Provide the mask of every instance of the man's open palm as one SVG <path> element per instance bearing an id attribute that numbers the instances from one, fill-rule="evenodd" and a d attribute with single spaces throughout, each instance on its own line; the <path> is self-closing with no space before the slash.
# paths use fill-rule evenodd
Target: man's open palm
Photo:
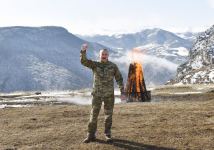
<path id="1" fill-rule="evenodd" d="M 81 48 L 82 51 L 86 51 L 88 49 L 88 45 L 86 43 L 82 45 Z"/>

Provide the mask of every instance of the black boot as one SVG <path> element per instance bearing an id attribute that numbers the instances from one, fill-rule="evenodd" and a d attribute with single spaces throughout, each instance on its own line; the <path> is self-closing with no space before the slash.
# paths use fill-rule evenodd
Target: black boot
<path id="1" fill-rule="evenodd" d="M 112 143 L 113 141 L 112 137 L 110 136 L 112 135 L 106 134 L 105 135 L 105 136 L 107 143 Z"/>
<path id="2" fill-rule="evenodd" d="M 92 135 L 88 134 L 87 136 L 83 141 L 83 143 L 87 143 L 94 142 L 96 140 L 96 136 L 94 135 Z"/>

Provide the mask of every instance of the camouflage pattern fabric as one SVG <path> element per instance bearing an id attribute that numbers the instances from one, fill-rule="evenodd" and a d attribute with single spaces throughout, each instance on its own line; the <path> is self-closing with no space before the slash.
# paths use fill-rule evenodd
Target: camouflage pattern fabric
<path id="1" fill-rule="evenodd" d="M 94 61 L 87 59 L 85 51 L 81 51 L 80 59 L 82 64 L 83 65 L 93 70 L 93 89 L 92 93 L 93 97 L 92 102 L 92 107 L 89 124 L 88 125 L 88 134 L 92 135 L 93 137 L 96 132 L 97 128 L 97 120 L 102 104 L 103 101 L 104 103 L 105 125 L 105 134 L 107 135 L 111 135 L 112 118 L 114 103 L 114 77 L 119 87 L 122 94 L 124 89 L 122 74 L 121 76 L 121 74 L 116 64 L 113 63 L 109 61 L 105 62 L 100 62 Z"/>
<path id="2" fill-rule="evenodd" d="M 102 104 L 103 101 L 104 103 L 104 108 L 105 120 L 104 125 L 105 123 L 105 129 L 104 133 L 107 135 L 111 135 L 112 118 L 113 112 L 114 102 L 114 98 L 113 96 L 107 97 L 101 97 L 93 96 L 92 103 L 92 108 L 90 116 L 90 120 L 88 126 L 88 133 L 92 136 L 94 136 L 96 132 L 97 128 L 97 120 Z"/>

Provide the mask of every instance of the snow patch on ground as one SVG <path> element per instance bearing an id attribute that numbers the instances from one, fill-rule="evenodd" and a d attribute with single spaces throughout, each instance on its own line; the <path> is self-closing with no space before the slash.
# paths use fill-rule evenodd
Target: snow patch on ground
<path id="1" fill-rule="evenodd" d="M 147 44 L 142 46 L 135 47 L 138 49 L 142 49 L 142 50 L 146 49 L 150 49 L 160 47 L 161 45 L 153 43 L 149 43 L 151 44 Z"/>
<path id="2" fill-rule="evenodd" d="M 41 92 L 41 94 L 37 95 L 36 94 L 32 92 L 31 94 L 22 92 L 18 93 L 3 94 L 2 92 L 0 95 L 2 100 L 0 100 L 0 108 L 11 107 L 28 107 L 37 105 L 41 105 L 60 104 L 67 103 L 79 105 L 91 105 L 92 101 L 91 91 L 89 90 L 83 91 L 79 90 L 81 91 L 65 91 Z M 115 92 L 115 104 L 120 103 L 121 103 L 121 101 L 119 97 L 121 91 L 117 90 Z"/>
<path id="3" fill-rule="evenodd" d="M 173 48 L 173 50 L 177 50 L 177 54 L 181 56 L 188 56 L 189 55 L 189 51 L 184 47 L 180 47 L 176 48 Z"/>
<path id="4" fill-rule="evenodd" d="M 173 94 L 178 95 L 193 94 L 198 94 L 203 92 L 198 92 L 200 91 L 196 92 L 180 92 L 170 93 L 168 94 L 172 94 L 175 95 Z"/>
<path id="5" fill-rule="evenodd" d="M 33 107 L 30 105 L 9 105 L 3 104 L 5 105 L 0 105 L 0 109 L 7 108 L 13 108 L 26 107 Z"/>

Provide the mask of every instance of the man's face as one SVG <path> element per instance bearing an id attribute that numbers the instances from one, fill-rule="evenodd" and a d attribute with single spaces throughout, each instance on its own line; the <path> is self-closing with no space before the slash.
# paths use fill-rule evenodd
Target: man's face
<path id="1" fill-rule="evenodd" d="M 103 62 L 107 62 L 108 60 L 108 56 L 109 56 L 107 51 L 101 51 L 100 54 L 100 61 Z"/>

